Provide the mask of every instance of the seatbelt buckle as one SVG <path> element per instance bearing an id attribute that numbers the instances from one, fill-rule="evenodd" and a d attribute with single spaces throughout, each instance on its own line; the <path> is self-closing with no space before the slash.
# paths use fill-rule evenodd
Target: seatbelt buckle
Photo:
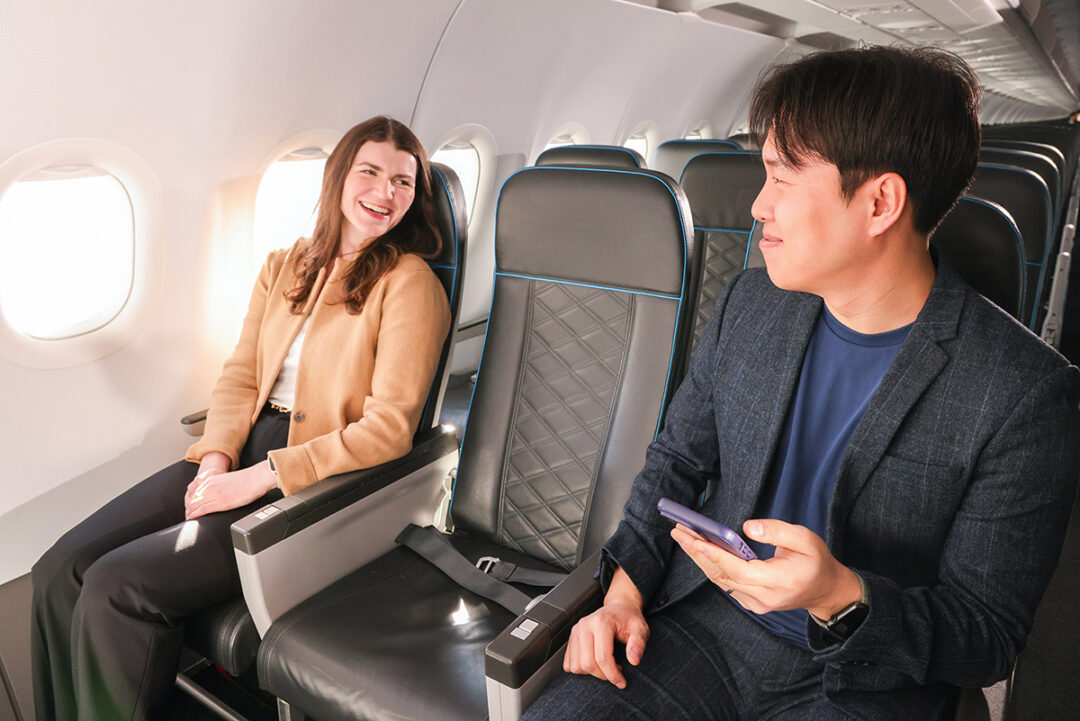
<path id="1" fill-rule="evenodd" d="M 493 556 L 483 556 L 477 561 L 475 565 L 477 569 L 486 574 L 490 572 L 497 564 L 501 562 L 501 559 Z"/>

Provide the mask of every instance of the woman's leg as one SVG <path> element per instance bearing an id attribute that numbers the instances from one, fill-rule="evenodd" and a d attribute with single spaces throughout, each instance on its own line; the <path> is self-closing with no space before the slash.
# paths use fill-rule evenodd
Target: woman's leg
<path id="1" fill-rule="evenodd" d="M 198 469 L 194 463 L 178 462 L 158 472 L 114 499 L 61 537 L 32 568 L 32 660 L 36 716 L 41 721 L 67 721 L 76 718 L 74 688 L 72 677 L 71 621 L 87 569 L 104 554 L 135 539 L 182 521 L 184 516 L 183 495 Z"/>
<path id="2" fill-rule="evenodd" d="M 101 556 L 86 572 L 72 619 L 73 670 L 78 720 L 105 719 L 157 719 L 171 694 L 182 648 L 184 620 L 195 611 L 241 593 L 229 529 L 233 522 L 282 496 L 277 488 L 249 505 L 184 522 L 182 494 L 178 502 L 181 521 L 129 542 Z M 266 451 L 286 445 L 289 416 L 274 413 L 262 415 L 251 431 L 239 461 L 242 468 L 266 459 Z"/>
<path id="3" fill-rule="evenodd" d="M 36 714 L 39 721 L 66 721 L 93 716 L 95 711 L 77 709 L 75 669 L 77 663 L 83 672 L 79 685 L 88 696 L 113 709 L 118 705 L 100 698 L 116 685 L 116 680 L 99 678 L 113 669 L 104 657 L 97 661 L 95 654 L 119 650 L 118 657 L 142 655 L 165 664 L 165 671 L 137 681 L 135 690 L 125 693 L 128 698 L 151 697 L 171 687 L 178 661 L 171 652 L 163 656 L 162 649 L 168 647 L 168 632 L 154 649 L 132 643 L 120 632 L 96 625 L 109 622 L 108 599 L 116 597 L 120 607 L 138 616 L 157 606 L 170 615 L 157 617 L 151 623 L 168 626 L 179 624 L 177 610 L 192 603 L 184 598 L 189 586 L 195 595 L 205 582 L 209 596 L 196 610 L 215 601 L 222 583 L 221 572 L 224 568 L 225 585 L 239 593 L 228 530 L 233 520 L 280 496 L 278 490 L 245 508 L 221 514 L 209 514 L 192 526 L 184 522 L 184 492 L 197 471 L 197 465 L 181 461 L 159 472 L 119 496 L 62 537 L 33 567 L 32 657 Z M 266 458 L 266 451 L 286 445 L 289 418 L 275 414 L 259 418 L 240 457 L 242 468 Z M 218 561 L 217 568 L 190 563 L 193 558 L 221 559 L 220 544 L 229 544 L 227 563 Z M 136 541 L 145 541 L 107 559 L 110 553 Z M 142 594 L 164 593 L 161 598 L 136 599 Z M 97 718 L 124 718 L 103 712 Z M 161 588 L 170 580 L 178 589 Z M 160 557 L 144 555 L 152 547 Z M 88 644 L 85 650 L 78 649 L 83 638 Z M 103 645 L 100 637 L 112 635 Z M 137 703 L 128 701 L 133 713 Z"/>
<path id="4" fill-rule="evenodd" d="M 185 618 L 204 607 L 241 593 L 229 529 L 234 521 L 281 497 L 278 490 L 247 506 L 186 521 L 130 542 L 102 556 L 87 570 L 72 620 L 72 641 L 74 648 L 74 677 L 79 721 L 102 719 L 160 719 L 160 706 L 170 697 L 182 649 Z"/>

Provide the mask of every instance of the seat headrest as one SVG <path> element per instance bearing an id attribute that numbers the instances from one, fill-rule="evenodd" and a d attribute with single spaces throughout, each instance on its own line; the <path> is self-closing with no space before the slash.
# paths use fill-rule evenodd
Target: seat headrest
<path id="1" fill-rule="evenodd" d="M 1020 319 L 1025 287 L 1024 254 L 1021 236 L 1011 215 L 999 204 L 976 198 L 962 197 L 931 237 L 931 244 L 938 249 L 969 285 L 1014 317 Z"/>
<path id="2" fill-rule="evenodd" d="M 741 151 L 740 146 L 732 140 L 710 139 L 701 140 L 670 140 L 660 144 L 653 154 L 652 169 L 665 173 L 674 179 L 678 181 L 687 163 L 695 156 L 703 153 Z"/>
<path id="3" fill-rule="evenodd" d="M 534 167 L 519 171 L 504 183 L 498 200 L 495 243 L 497 274 L 521 275 L 669 295 L 682 293 L 688 250 L 694 239 L 684 192 L 666 176 L 649 171 L 590 168 Z"/>
<path id="4" fill-rule="evenodd" d="M 635 169 L 644 167 L 645 163 L 641 155 L 632 149 L 621 146 L 605 145 L 570 145 L 550 148 L 541 153 L 536 162 L 535 166 L 597 167 Z"/>
<path id="5" fill-rule="evenodd" d="M 467 230 L 466 205 L 463 191 L 456 173 L 446 165 L 431 162 L 431 184 L 437 225 L 442 236 L 442 243 L 439 255 L 428 260 L 430 265 L 455 267 L 459 261 L 457 254 L 458 238 L 464 238 Z"/>
<path id="6" fill-rule="evenodd" d="M 686 166 L 680 182 L 687 195 L 692 211 L 695 228 L 718 230 L 749 230 L 753 224 L 751 208 L 766 179 L 766 175 L 760 153 L 747 151 L 726 153 L 710 153 L 695 156 Z"/>

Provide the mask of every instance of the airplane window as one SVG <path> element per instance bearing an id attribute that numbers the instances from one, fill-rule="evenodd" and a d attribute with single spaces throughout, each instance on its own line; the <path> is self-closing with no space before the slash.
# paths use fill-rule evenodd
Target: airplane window
<path id="1" fill-rule="evenodd" d="M 692 140 L 698 140 L 709 139 L 713 137 L 713 135 L 707 123 L 704 123 L 696 126 L 687 132 L 683 139 Z"/>
<path id="2" fill-rule="evenodd" d="M 252 260 L 256 266 L 261 266 L 270 251 L 291 246 L 299 237 L 310 237 L 314 231 L 323 171 L 328 154 L 321 147 L 309 147 L 293 151 L 279 158 L 268 167 L 261 178 L 256 195 L 253 227 Z"/>
<path id="3" fill-rule="evenodd" d="M 9 187 L 0 199 L 0 252 L 5 260 L 0 266 L 0 311 L 9 325 L 18 332 L 37 340 L 55 340 L 87 334 L 106 325 L 122 310 L 133 288 L 135 238 L 132 202 L 125 187 L 114 176 L 92 165 L 65 165 L 45 168 L 27 175 Z"/>
<path id="4" fill-rule="evenodd" d="M 648 158 L 648 153 L 649 145 L 648 140 L 644 134 L 636 134 L 631 136 L 625 141 L 624 146 L 637 152 L 644 158 Z"/>
<path id="5" fill-rule="evenodd" d="M 560 134 L 550 139 L 541 152 L 545 151 L 551 148 L 578 144 L 573 135 L 569 134 Z"/>
<path id="6" fill-rule="evenodd" d="M 651 151 L 657 143 L 658 137 L 658 132 L 656 126 L 650 122 L 646 122 L 640 124 L 634 129 L 623 143 L 624 147 L 631 149 L 639 153 L 643 158 L 648 159 Z"/>
<path id="7" fill-rule="evenodd" d="M 467 217 L 472 218 L 477 194 L 480 172 L 480 154 L 474 145 L 467 141 L 459 141 L 446 144 L 438 150 L 431 156 L 431 160 L 448 166 L 455 171 L 461 184 L 465 198 Z"/>

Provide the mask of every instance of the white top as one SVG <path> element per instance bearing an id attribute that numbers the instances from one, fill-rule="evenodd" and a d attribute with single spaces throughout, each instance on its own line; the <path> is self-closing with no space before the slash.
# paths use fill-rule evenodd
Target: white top
<path id="1" fill-rule="evenodd" d="M 285 358 L 275 382 L 271 389 L 268 400 L 272 404 L 288 409 L 293 407 L 295 400 L 295 392 L 297 373 L 302 347 L 306 334 L 307 327 L 310 315 L 304 321 Z"/>

